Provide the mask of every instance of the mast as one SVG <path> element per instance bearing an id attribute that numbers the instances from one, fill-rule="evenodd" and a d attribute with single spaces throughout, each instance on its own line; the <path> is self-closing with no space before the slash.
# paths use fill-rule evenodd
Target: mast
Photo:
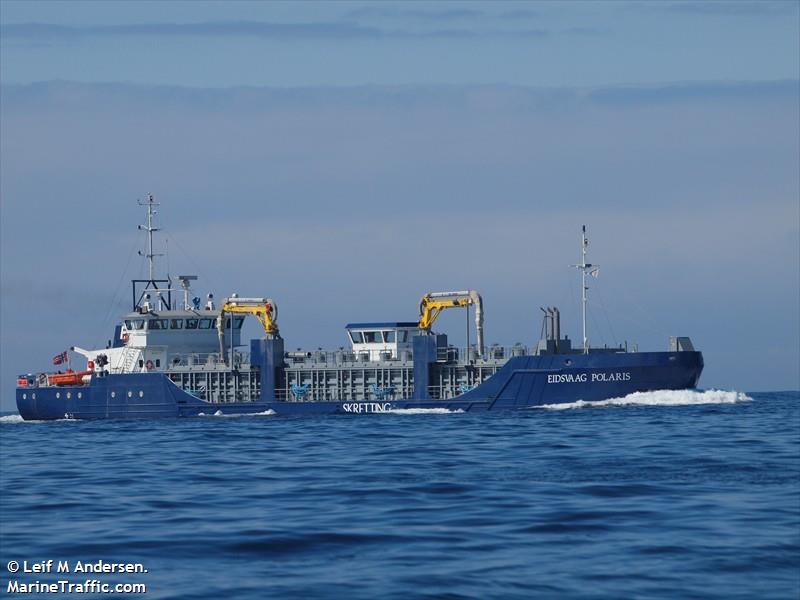
<path id="1" fill-rule="evenodd" d="M 153 233 L 160 230 L 153 226 L 153 217 L 156 213 L 154 207 L 160 204 L 155 202 L 152 194 L 148 194 L 146 203 L 138 199 L 137 201 L 140 206 L 147 206 L 147 224 L 144 226 L 139 224 L 138 229 L 147 231 L 148 237 L 147 251 L 144 255 L 141 251 L 137 252 L 140 256 L 144 256 L 148 259 L 149 265 L 149 280 L 154 282 L 154 269 L 155 271 L 154 258 L 157 256 L 163 256 L 163 253 L 153 253 Z"/>
<path id="2" fill-rule="evenodd" d="M 156 279 L 155 264 L 154 258 L 165 254 L 154 252 L 153 233 L 161 230 L 154 226 L 154 217 L 157 213 L 155 207 L 161 205 L 154 200 L 153 194 L 148 194 L 146 201 L 137 200 L 138 205 L 147 207 L 147 220 L 146 225 L 138 225 L 138 230 L 147 232 L 147 244 L 145 252 L 139 251 L 137 255 L 148 258 L 148 279 L 132 279 L 132 311 L 138 311 L 143 306 L 142 302 L 149 302 L 149 290 L 154 290 L 156 297 L 156 310 L 172 310 L 172 298 L 171 279 L 168 274 L 166 279 Z M 189 279 L 197 279 L 193 276 L 188 276 Z"/>
<path id="3" fill-rule="evenodd" d="M 588 239 L 586 235 L 586 226 L 583 224 L 581 238 L 581 263 L 573 266 L 581 271 L 582 293 L 581 299 L 582 303 L 582 349 L 584 354 L 588 354 L 589 350 L 589 345 L 587 335 L 586 321 L 587 299 L 587 293 L 589 288 L 586 284 L 586 277 L 587 273 L 597 278 L 599 270 L 598 265 L 594 265 L 586 262 L 587 257 Z"/>

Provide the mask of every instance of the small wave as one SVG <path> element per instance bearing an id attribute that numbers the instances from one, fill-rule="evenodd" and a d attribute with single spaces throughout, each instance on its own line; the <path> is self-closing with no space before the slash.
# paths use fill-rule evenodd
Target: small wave
<path id="1" fill-rule="evenodd" d="M 240 417 L 263 416 L 269 416 L 274 415 L 277 413 L 271 409 L 267 409 L 261 412 L 249 413 L 238 413 L 226 414 L 221 410 L 217 410 L 215 413 L 211 414 L 201 412 L 196 416 L 205 417 L 224 417 L 229 418 Z"/>
<path id="2" fill-rule="evenodd" d="M 21 415 L 17 414 L 12 414 L 10 415 L 0 416 L 0 423 L 18 423 L 25 422 Z"/>
<path id="3" fill-rule="evenodd" d="M 411 415 L 420 414 L 455 414 L 465 412 L 461 409 L 457 409 L 453 410 L 445 408 L 400 408 L 396 409 L 391 409 L 383 412 L 394 414 Z"/>
<path id="4" fill-rule="evenodd" d="M 590 408 L 614 406 L 680 406 L 710 404 L 726 404 L 749 401 L 753 399 L 742 392 L 718 390 L 664 390 L 644 392 L 636 392 L 623 397 L 597 401 L 589 401 L 579 400 L 575 402 L 542 405 L 535 408 L 561 410 L 583 408 Z"/>
<path id="5" fill-rule="evenodd" d="M 76 422 L 80 420 L 72 418 L 67 418 L 47 420 L 26 420 L 18 414 L 12 414 L 10 415 L 6 415 L 0 416 L 0 423 L 7 424 L 15 424 L 19 423 L 34 424 L 61 422 Z"/>

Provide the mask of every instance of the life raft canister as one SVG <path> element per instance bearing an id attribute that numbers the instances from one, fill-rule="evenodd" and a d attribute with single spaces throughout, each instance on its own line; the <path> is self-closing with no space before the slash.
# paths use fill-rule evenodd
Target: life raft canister
<path id="1" fill-rule="evenodd" d="M 147 360 L 145 366 L 148 371 L 153 370 L 154 366 L 154 364 L 152 360 Z"/>

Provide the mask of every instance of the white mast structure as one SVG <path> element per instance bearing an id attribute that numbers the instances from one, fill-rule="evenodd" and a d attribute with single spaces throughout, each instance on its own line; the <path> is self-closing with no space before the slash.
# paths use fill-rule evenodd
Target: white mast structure
<path id="1" fill-rule="evenodd" d="M 586 262 L 587 255 L 588 239 L 586 235 L 586 226 L 582 225 L 581 250 L 581 264 L 571 265 L 581 271 L 582 285 L 582 348 L 584 354 L 588 354 L 589 348 L 586 325 L 587 293 L 589 288 L 586 284 L 586 277 L 587 273 L 597 278 L 599 271 L 599 266 Z"/>
<path id="2" fill-rule="evenodd" d="M 156 213 L 154 207 L 160 204 L 155 202 L 152 194 L 148 194 L 147 202 L 137 201 L 140 206 L 147 206 L 147 226 L 139 225 L 138 229 L 148 231 L 148 245 L 146 255 L 139 251 L 138 254 L 147 258 L 149 263 L 149 280 L 154 281 L 154 257 L 159 256 L 163 256 L 163 254 L 153 252 L 153 233 L 160 229 L 153 227 L 153 217 Z"/>

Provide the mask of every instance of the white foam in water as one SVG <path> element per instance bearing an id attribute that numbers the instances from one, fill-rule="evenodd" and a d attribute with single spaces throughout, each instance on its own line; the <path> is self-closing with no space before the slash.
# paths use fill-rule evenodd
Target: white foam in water
<path id="1" fill-rule="evenodd" d="M 267 409 L 261 412 L 251 413 L 247 413 L 225 414 L 220 410 L 218 410 L 214 413 L 210 415 L 202 412 L 196 415 L 202 417 L 220 417 L 233 418 L 237 417 L 260 416 L 267 416 L 276 415 L 275 410 Z"/>
<path id="2" fill-rule="evenodd" d="M 465 412 L 461 409 L 452 410 L 445 408 L 407 408 L 405 409 L 391 409 L 383 412 L 394 414 L 410 415 L 423 414 L 455 414 Z"/>
<path id="3" fill-rule="evenodd" d="M 13 415 L 0 416 L 0 423 L 18 423 L 25 422 L 21 415 L 17 414 L 11 414 Z"/>
<path id="4" fill-rule="evenodd" d="M 48 421 L 46 420 L 25 420 L 18 414 L 0 416 L 0 423 L 7 424 L 25 423 L 30 424 L 48 423 L 57 422 L 79 422 L 78 419 L 69 418 L 57 419 Z"/>
<path id="5" fill-rule="evenodd" d="M 752 401 L 751 397 L 742 392 L 718 390 L 664 390 L 644 392 L 636 392 L 620 398 L 615 398 L 599 401 L 588 401 L 580 400 L 570 403 L 542 405 L 536 408 L 559 410 L 616 406 L 680 406 L 710 404 L 727 404 L 739 402 Z"/>

